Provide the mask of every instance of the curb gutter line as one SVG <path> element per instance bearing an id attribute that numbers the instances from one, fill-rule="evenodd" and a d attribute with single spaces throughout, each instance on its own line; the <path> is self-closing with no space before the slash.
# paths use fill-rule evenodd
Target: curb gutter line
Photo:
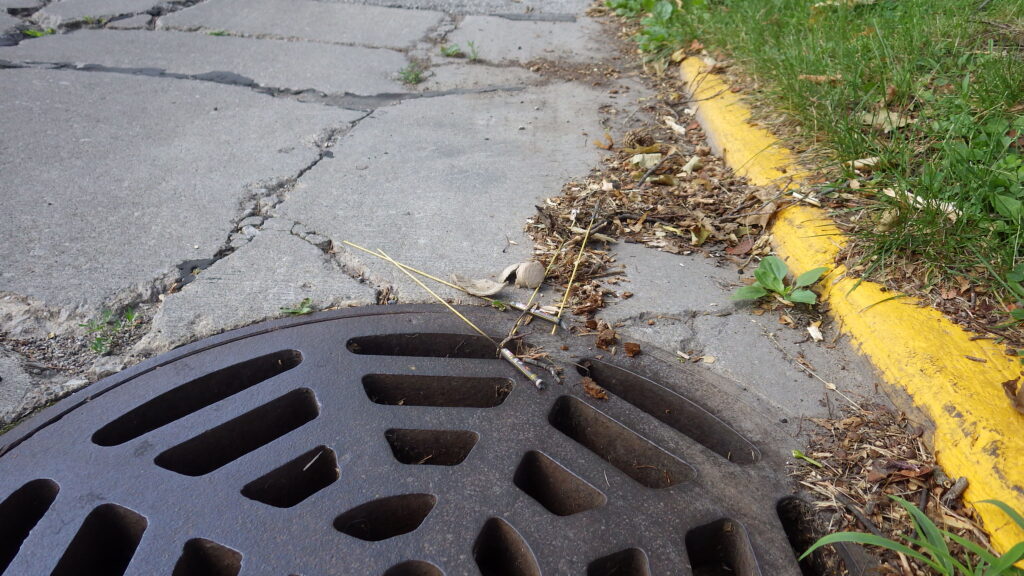
<path id="1" fill-rule="evenodd" d="M 901 385 L 935 425 L 934 448 L 938 462 L 950 477 L 966 476 L 970 481 L 964 500 L 975 507 L 997 550 L 1004 551 L 1024 540 L 1024 532 L 993 505 L 978 504 L 980 500 L 997 499 L 1024 513 L 1024 416 L 1014 410 L 1000 383 L 1021 376 L 1021 365 L 990 340 L 970 340 L 971 335 L 931 307 L 923 307 L 911 297 L 898 298 L 878 284 L 847 277 L 843 266 L 835 266 L 835 257 L 847 240 L 824 210 L 804 205 L 792 205 L 778 212 L 771 227 L 774 247 L 796 273 L 820 266 L 835 267 L 822 281 L 822 295 L 842 327 L 890 385 Z M 775 136 L 750 122 L 750 110 L 719 75 L 708 73 L 699 58 L 689 57 L 680 64 L 680 74 L 697 106 L 697 119 L 705 131 L 712 148 L 739 174 L 754 184 L 795 187 L 806 180 L 792 152 L 780 146 Z"/>

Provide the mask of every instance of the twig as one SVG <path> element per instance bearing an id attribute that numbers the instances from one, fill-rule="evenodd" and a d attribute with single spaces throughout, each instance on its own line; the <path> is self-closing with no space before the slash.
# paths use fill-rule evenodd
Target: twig
<path id="1" fill-rule="evenodd" d="M 866 529 L 873 534 L 881 538 L 886 538 L 881 532 L 857 507 L 854 502 L 845 495 L 840 492 L 836 492 L 835 495 L 836 499 L 840 501 L 862 525 Z"/>
<path id="2" fill-rule="evenodd" d="M 577 274 L 577 272 L 588 242 L 590 232 L 593 227 L 600 205 L 600 199 L 595 205 L 591 220 L 589 224 L 580 246 L 580 250 L 575 261 L 573 269 L 562 300 L 559 307 L 557 317 L 561 319 L 566 304 L 570 295 L 572 286 Z M 557 325 L 552 328 L 551 334 L 555 334 L 557 330 Z"/>
<path id="3" fill-rule="evenodd" d="M 437 300 L 476 331 L 490 341 L 498 348 L 500 347 L 498 342 L 478 327 L 472 322 L 417 278 L 409 271 L 381 250 L 377 251 L 383 259 L 393 264 Z"/>
<path id="4" fill-rule="evenodd" d="M 351 247 L 357 249 L 381 259 L 391 262 L 404 271 L 409 271 L 442 284 L 456 290 L 472 295 L 465 288 L 439 278 L 396 261 L 392 260 L 361 246 L 355 244 L 345 239 L 342 243 Z M 486 297 L 477 297 L 490 300 Z"/>

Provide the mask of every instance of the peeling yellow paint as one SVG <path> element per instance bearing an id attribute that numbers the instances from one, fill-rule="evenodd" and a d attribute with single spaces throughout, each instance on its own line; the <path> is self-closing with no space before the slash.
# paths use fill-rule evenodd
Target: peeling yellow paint
<path id="1" fill-rule="evenodd" d="M 1024 532 L 996 507 L 978 501 L 998 498 L 1024 514 L 1024 417 L 1013 409 L 1000 384 L 1021 375 L 1021 365 L 988 339 L 971 341 L 968 333 L 931 308 L 920 306 L 912 297 L 893 298 L 894 294 L 877 284 L 846 277 L 841 265 L 823 279 L 823 297 L 857 347 L 867 356 L 889 384 L 902 386 L 935 424 L 934 448 L 939 463 L 950 477 L 965 476 L 970 480 L 965 500 L 975 506 L 997 550 L 1004 551 L 1024 539 Z M 697 116 L 715 150 L 740 174 L 759 186 L 773 184 L 787 189 L 803 180 L 793 153 L 781 146 L 768 131 L 752 124 L 749 109 L 718 75 L 704 73 L 701 61 L 691 58 L 684 60 L 679 69 L 697 104 Z M 845 239 L 824 210 L 796 204 L 779 212 L 771 229 L 778 253 L 797 271 L 832 265 Z M 983 358 L 982 363 L 966 357 Z"/>

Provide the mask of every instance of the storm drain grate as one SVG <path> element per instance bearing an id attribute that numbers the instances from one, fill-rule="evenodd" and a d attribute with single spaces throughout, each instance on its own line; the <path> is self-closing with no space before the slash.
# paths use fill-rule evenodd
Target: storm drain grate
<path id="1" fill-rule="evenodd" d="M 221 335 L 160 357 L 98 383 L 48 409 L 0 439 L 0 571 L 5 574 L 230 576 L 256 574 L 432 576 L 469 574 L 521 576 L 575 574 L 594 576 L 670 574 L 759 576 L 801 574 L 776 509 L 789 493 L 780 450 L 768 447 L 779 432 L 701 373 L 647 359 L 614 361 L 599 358 L 582 337 L 563 341 L 538 330 L 525 336 L 564 368 L 565 382 L 540 392 L 494 355 L 490 344 L 441 308 L 388 306 L 272 322 Z M 494 310 L 468 309 L 475 322 L 498 336 L 512 319 Z M 609 392 L 606 401 L 582 393 L 583 375 L 593 379 Z"/>

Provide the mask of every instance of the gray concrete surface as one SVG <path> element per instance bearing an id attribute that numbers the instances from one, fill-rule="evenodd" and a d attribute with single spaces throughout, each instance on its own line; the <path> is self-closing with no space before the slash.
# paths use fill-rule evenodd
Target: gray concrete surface
<path id="1" fill-rule="evenodd" d="M 216 30 L 246 35 L 291 38 L 331 43 L 402 49 L 410 48 L 442 22 L 444 14 L 440 12 L 398 9 L 308 0 L 207 0 L 199 4 L 160 18 L 156 26 L 163 28 Z"/>
<path id="2" fill-rule="evenodd" d="M 0 59 L 29 62 L 89 64 L 122 69 L 147 70 L 158 69 L 175 74 L 196 75 L 226 72 L 249 79 L 264 87 L 297 90 L 315 89 L 324 92 L 363 95 L 405 92 L 397 73 L 407 64 L 404 55 L 393 50 L 220 36 L 166 31 L 156 32 L 140 31 L 82 30 L 66 36 L 49 36 L 14 47 L 0 48 Z"/>
<path id="3" fill-rule="evenodd" d="M 34 12 L 33 0 L 0 0 L 18 8 L 12 26 L 53 22 L 59 34 L 36 39 L 12 36 L 20 45 L 0 49 L 0 126 L 0 199 L 0 425 L 119 367 L 199 338 L 280 314 L 308 297 L 316 308 L 391 302 L 431 302 L 431 297 L 392 266 L 342 244 L 347 239 L 445 277 L 452 273 L 493 278 L 505 265 L 531 257 L 533 245 L 521 229 L 537 205 L 598 165 L 602 154 L 591 142 L 607 129 L 618 135 L 644 122 L 640 101 L 647 94 L 628 73 L 607 87 L 563 80 L 571 73 L 529 70 L 523 63 L 540 58 L 572 66 L 612 62 L 606 34 L 583 14 L 588 2 L 524 0 L 201 0 L 193 5 L 127 0 L 61 0 Z M 676 351 L 716 360 L 699 366 L 735 380 L 748 401 L 793 424 L 806 415 L 828 415 L 843 398 L 872 393 L 873 373 L 825 326 L 826 343 L 804 342 L 804 333 L 775 325 L 774 317 L 756 317 L 727 300 L 737 273 L 705 258 L 679 257 L 624 243 L 614 248 L 630 282 L 613 288 L 636 294 L 609 306 L 601 316 L 616 324 L 623 340 L 641 341 L 645 352 L 673 360 Z M 84 324 L 130 305 L 143 319 L 111 357 L 93 354 Z M 483 62 L 442 57 L 439 44 L 472 42 Z M 424 83 L 400 85 L 397 72 L 415 62 L 422 66 Z M 459 292 L 438 290 L 454 302 L 477 303 Z M 112 15 L 125 17 L 115 22 L 72 22 Z M 528 293 L 511 289 L 503 296 L 526 299 Z M 798 358 L 822 379 L 807 376 Z M 544 302 L 559 297 L 546 287 Z"/>
<path id="4" fill-rule="evenodd" d="M 517 62 L 524 63 L 532 60 L 543 59 L 559 62 L 587 62 L 600 61 L 609 55 L 608 42 L 603 40 L 599 25 L 585 17 L 572 22 L 554 22 L 514 21 L 498 17 L 470 15 L 464 18 L 458 28 L 447 36 L 447 41 L 465 48 L 472 43 L 476 48 L 480 59 L 490 62 Z"/>

